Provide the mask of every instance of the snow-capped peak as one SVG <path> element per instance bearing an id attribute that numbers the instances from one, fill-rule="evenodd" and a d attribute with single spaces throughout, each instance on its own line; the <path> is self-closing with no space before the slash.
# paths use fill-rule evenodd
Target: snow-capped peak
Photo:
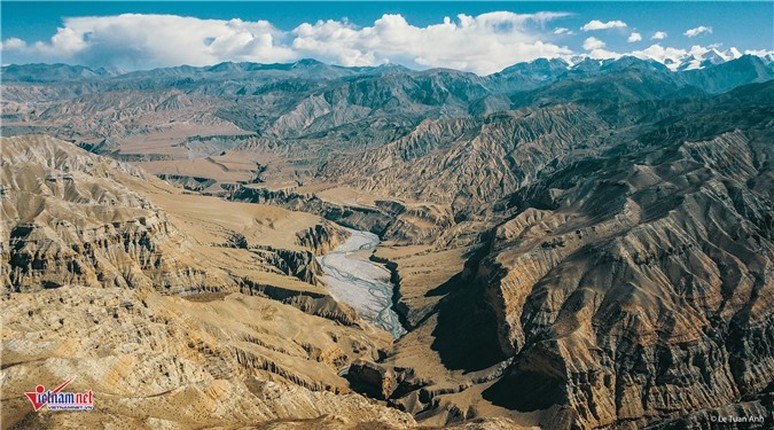
<path id="1" fill-rule="evenodd" d="M 741 57 L 743 55 L 735 46 L 723 51 L 714 46 L 709 48 L 695 45 L 681 58 L 675 60 L 669 67 L 673 70 L 680 71 L 700 69 L 716 65 Z"/>

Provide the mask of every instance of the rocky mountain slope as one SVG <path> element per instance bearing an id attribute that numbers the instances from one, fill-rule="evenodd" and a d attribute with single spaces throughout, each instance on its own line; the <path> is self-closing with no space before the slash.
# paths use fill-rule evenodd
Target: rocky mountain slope
<path id="1" fill-rule="evenodd" d="M 634 128 L 598 130 L 606 138 L 592 151 L 575 152 L 545 168 L 494 206 L 488 218 L 497 225 L 493 229 L 481 228 L 480 245 L 456 261 L 458 273 L 446 271 L 444 262 L 423 258 L 423 252 L 384 251 L 384 258 L 392 258 L 401 277 L 400 309 L 415 328 L 396 346 L 397 354 L 382 363 L 400 382 L 388 397 L 396 405 L 426 418 L 450 422 L 490 412 L 493 404 L 550 428 L 638 428 L 667 420 L 701 428 L 723 408 L 770 418 L 774 372 L 772 351 L 774 303 L 772 209 L 772 129 L 774 86 L 770 82 L 741 88 L 684 111 L 682 106 L 666 119 Z M 435 277 L 436 288 L 417 293 L 421 280 Z M 464 221 L 454 228 L 480 228 L 480 224 Z M 521 157 L 538 157 L 532 150 L 520 153 Z M 690 423 L 681 419 L 693 412 Z"/>
<path id="2" fill-rule="evenodd" d="M 688 410 L 716 407 L 757 398 L 759 411 L 766 415 L 765 399 L 774 375 L 772 352 L 774 302 L 771 164 L 772 85 L 744 89 L 766 94 L 766 104 L 745 102 L 743 91 L 698 112 L 660 124 L 657 132 L 643 136 L 626 151 L 611 151 L 550 174 L 525 193 L 518 192 L 510 200 L 520 208 L 518 215 L 497 227 L 489 245 L 489 256 L 481 261 L 478 277 L 497 314 L 501 351 L 515 357 L 507 376 L 484 393 L 485 397 L 520 410 L 543 409 L 553 404 L 568 404 L 573 420 L 587 427 L 629 422 L 641 425 L 659 417 L 676 417 Z M 550 389 L 523 397 L 513 394 L 513 388 L 532 378 L 553 381 Z M 715 118 L 724 118 L 722 131 L 713 123 Z"/>
<path id="3" fill-rule="evenodd" d="M 351 309 L 334 301 L 320 284 L 314 255 L 341 241 L 344 232 L 314 216 L 268 207 L 224 202 L 218 199 L 188 195 L 132 166 L 90 154 L 65 142 L 42 136 L 2 138 L 3 284 L 3 428 L 95 425 L 100 422 L 124 423 L 130 427 L 233 425 L 284 420 L 316 419 L 325 415 L 335 415 L 334 421 L 347 426 L 370 421 L 401 428 L 414 422 L 410 416 L 379 406 L 349 391 L 348 382 L 337 374 L 358 356 L 374 359 L 391 344 L 388 335 L 362 324 Z M 73 417 L 31 412 L 23 395 L 39 382 L 79 375 L 73 387 L 94 390 L 98 411 Z"/>
<path id="4" fill-rule="evenodd" d="M 261 283 L 261 277 L 285 278 L 289 285 L 317 284 L 318 269 L 312 256 L 340 242 L 346 233 L 314 216 L 293 213 L 275 208 L 250 205 L 228 205 L 218 199 L 190 196 L 137 168 L 88 153 L 70 144 L 43 136 L 4 138 L 2 147 L 3 181 L 3 228 L 8 234 L 3 243 L 6 284 L 17 292 L 30 292 L 74 283 L 89 286 L 132 288 L 151 287 L 178 294 L 232 291 L 246 283 Z M 241 278 L 240 273 L 253 266 L 261 267 L 263 274 L 253 279 Z M 213 261 L 235 259 L 244 263 L 245 268 L 231 263 L 218 268 L 211 265 Z M 221 210 L 231 211 L 226 215 L 216 213 Z M 215 216 L 207 220 L 208 212 Z M 206 272 L 200 266 L 209 266 Z"/>
<path id="5" fill-rule="evenodd" d="M 247 63 L 227 63 L 201 68 L 185 66 L 120 74 L 61 65 L 4 66 L 3 71 L 4 89 L 3 112 L 6 134 L 42 132 L 87 145 L 110 143 L 102 152 L 144 153 L 132 144 L 132 136 L 175 138 L 169 144 L 181 143 L 183 137 L 214 135 L 265 137 L 276 143 L 262 142 L 273 148 L 278 140 L 292 145 L 297 154 L 318 157 L 319 142 L 335 142 L 337 151 L 385 143 L 407 134 L 425 119 L 473 117 L 515 107 L 510 98 L 513 94 L 561 83 L 627 71 L 638 70 L 671 86 L 712 94 L 727 91 L 735 86 L 772 79 L 774 72 L 760 57 L 747 56 L 701 69 L 673 72 L 659 63 L 629 57 L 601 61 L 589 59 L 571 65 L 561 60 L 542 60 L 513 66 L 493 75 L 483 76 L 444 69 L 413 71 L 401 67 L 349 68 L 325 65 L 311 59 L 291 64 L 264 65 Z M 169 153 L 168 144 L 154 149 L 157 156 Z"/>

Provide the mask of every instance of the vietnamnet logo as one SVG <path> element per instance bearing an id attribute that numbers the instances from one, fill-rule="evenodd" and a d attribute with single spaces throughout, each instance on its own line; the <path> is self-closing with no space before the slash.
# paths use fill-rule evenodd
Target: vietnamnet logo
<path id="1" fill-rule="evenodd" d="M 52 390 L 48 390 L 42 385 L 37 385 L 34 392 L 25 392 L 26 397 L 30 400 L 36 412 L 45 406 L 50 410 L 55 411 L 62 411 L 66 410 L 75 411 L 93 410 L 93 392 L 90 390 L 86 392 L 66 392 L 61 391 L 75 379 L 70 378 Z"/>

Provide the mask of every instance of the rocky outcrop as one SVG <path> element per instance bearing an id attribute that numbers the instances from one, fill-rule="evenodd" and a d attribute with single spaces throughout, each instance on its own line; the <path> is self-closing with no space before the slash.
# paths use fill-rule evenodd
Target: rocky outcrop
<path id="1" fill-rule="evenodd" d="M 456 275 L 443 276 L 443 283 L 418 295 L 416 281 L 441 270 L 442 263 L 422 259 L 423 249 L 383 250 L 396 264 L 410 295 L 402 300 L 404 313 L 412 319 L 411 331 L 399 341 L 394 353 L 377 364 L 395 371 L 397 384 L 389 403 L 436 423 L 468 420 L 483 408 L 494 406 L 531 419 L 545 428 L 710 428 L 719 416 L 759 416 L 765 406 L 774 376 L 772 267 L 774 255 L 771 178 L 770 116 L 771 84 L 720 97 L 708 104 L 660 123 L 613 133 L 598 150 L 555 164 L 494 205 L 489 219 L 497 225 L 476 236 L 476 246 L 468 249 Z M 461 220 L 455 227 L 473 228 L 477 219 Z"/>
<path id="2" fill-rule="evenodd" d="M 318 278 L 322 275 L 322 270 L 317 262 L 313 253 L 309 251 L 301 251 L 282 249 L 276 249 L 272 247 L 264 246 L 247 247 L 262 263 L 273 268 L 286 275 L 295 277 L 301 281 L 314 285 L 321 285 L 322 281 Z"/>
<path id="3" fill-rule="evenodd" d="M 169 223 L 166 215 L 145 198 L 112 179 L 114 175 L 125 177 L 129 180 L 145 180 L 149 177 L 140 171 L 114 161 L 92 157 L 74 147 L 43 137 L 3 139 L 3 228 L 7 235 L 3 240 L 3 261 L 7 278 L 6 288 L 18 292 L 57 287 L 70 284 L 134 288 L 152 286 L 162 289 L 185 285 L 185 290 L 191 291 L 222 287 L 224 283 L 215 276 L 208 276 L 195 266 L 186 264 L 167 251 L 173 248 L 186 249 L 192 244 Z"/>
<path id="4" fill-rule="evenodd" d="M 339 428 L 375 427 L 400 429 L 414 426 L 413 417 L 349 392 L 347 381 L 336 373 L 358 357 L 376 358 L 380 336 L 309 315 L 274 301 L 234 294 L 208 301 L 190 301 L 144 289 L 99 289 L 67 285 L 59 289 L 6 295 L 1 299 L 4 311 L 3 338 L 3 424 L 9 428 L 59 427 L 77 425 L 89 428 L 109 423 L 136 428 L 156 428 L 160 425 L 188 428 L 229 425 L 250 426 L 279 420 L 301 424 L 325 416 L 338 416 Z M 52 388 L 71 376 L 76 378 L 69 388 L 80 391 L 92 390 L 96 408 L 91 413 L 61 414 L 35 413 L 21 393 L 33 390 L 38 383 Z"/>
<path id="5" fill-rule="evenodd" d="M 201 244 L 170 221 L 168 214 L 126 185 L 135 180 L 154 182 L 155 178 L 117 162 L 87 154 L 71 145 L 45 137 L 7 139 L 3 141 L 3 184 L 9 187 L 3 198 L 4 227 L 9 233 L 3 242 L 4 287 L 16 293 L 32 293 L 43 289 L 62 288 L 72 285 L 133 289 L 148 288 L 167 294 L 194 296 L 239 292 L 273 299 L 315 316 L 332 320 L 347 326 L 359 326 L 362 322 L 353 309 L 337 302 L 327 293 L 321 280 L 322 270 L 314 256 L 337 245 L 347 233 L 328 222 L 317 223 L 287 235 L 291 242 L 281 247 L 252 243 L 257 239 L 232 231 L 214 248 L 201 248 Z M 233 273 L 240 267 L 229 260 L 227 266 L 217 265 L 200 256 L 200 252 L 228 253 L 232 249 L 250 260 L 243 274 Z M 261 278 L 262 273 L 282 276 L 278 278 Z M 4 163 L 11 159 L 15 160 L 14 167 Z M 90 171 L 101 173 L 102 177 L 91 176 Z M 45 178 L 35 176 L 47 172 Z M 283 277 L 297 281 L 288 283 Z"/>
<path id="6" fill-rule="evenodd" d="M 566 155 L 584 148 L 589 149 L 596 145 L 595 136 L 607 127 L 595 114 L 576 105 L 568 104 L 547 107 L 498 112 L 474 122 L 440 118 L 435 124 L 422 124 L 410 135 L 382 147 L 363 156 L 344 158 L 327 163 L 321 173 L 326 179 L 352 184 L 361 189 L 387 195 L 397 195 L 419 201 L 429 201 L 453 206 L 456 219 L 471 217 L 485 204 L 492 204 L 511 192 L 532 182 L 540 172 L 549 171 L 564 162 Z"/>
<path id="7" fill-rule="evenodd" d="M 351 326 L 362 324 L 362 320 L 355 310 L 350 306 L 344 303 L 340 303 L 328 295 L 317 297 L 307 294 L 297 294 L 281 300 L 285 303 L 295 307 L 306 313 L 339 322 L 344 325 Z"/>
<path id="8" fill-rule="evenodd" d="M 291 305 L 308 313 L 352 326 L 360 324 L 360 319 L 352 309 L 335 301 L 323 290 L 313 290 L 312 286 L 323 286 L 320 276 L 323 272 L 314 256 L 337 245 L 346 232 L 325 221 L 287 235 L 301 248 L 292 249 L 252 243 L 242 234 L 233 232 L 219 246 L 248 252 L 251 258 L 250 271 L 282 275 L 298 280 L 298 285 L 266 280 L 250 275 L 234 275 L 226 268 L 212 265 L 197 254 L 198 243 L 171 223 L 167 214 L 143 196 L 123 185 L 133 180 L 154 181 L 153 177 L 123 164 L 86 154 L 71 145 L 43 137 L 7 139 L 3 141 L 3 183 L 7 191 L 3 199 L 4 227 L 8 234 L 3 243 L 4 285 L 8 291 L 27 292 L 77 285 L 94 287 L 153 288 L 166 294 L 197 295 L 238 291 L 252 295 L 260 295 Z M 15 160 L 14 167 L 4 163 L 11 159 Z"/>
<path id="9" fill-rule="evenodd" d="M 43 136 L 3 139 L 3 228 L 7 235 L 3 241 L 4 287 L 20 293 L 75 284 L 88 286 L 132 288 L 151 287 L 169 294 L 192 294 L 239 290 L 243 280 L 220 267 L 209 266 L 198 254 L 199 243 L 169 220 L 169 215 L 142 194 L 130 188 L 136 180 L 160 186 L 152 176 L 125 164 L 87 154 L 72 145 Z M 320 268 L 313 254 L 334 245 L 339 238 L 329 223 L 311 226 L 290 236 L 300 244 L 300 249 L 249 244 L 240 245 L 232 232 L 224 246 L 251 251 L 256 270 L 289 276 L 308 284 L 319 285 Z"/>
<path id="10" fill-rule="evenodd" d="M 651 427 L 657 430 L 679 428 L 700 428 L 707 425 L 733 429 L 764 429 L 770 426 L 770 420 L 774 419 L 772 412 L 772 406 L 774 406 L 774 394 L 769 392 L 745 401 L 724 406 L 718 408 L 695 411 L 683 417 L 657 424 Z"/>
<path id="11" fill-rule="evenodd" d="M 338 227 L 334 223 L 327 222 L 322 224 L 318 224 L 306 230 L 301 231 L 296 234 L 298 244 L 306 248 L 313 250 L 315 256 L 322 255 L 338 246 L 345 241 L 348 235 L 347 231 Z"/>
<path id="12" fill-rule="evenodd" d="M 168 174 L 159 174 L 158 177 L 163 180 L 177 184 L 188 190 L 200 192 L 208 188 L 217 182 L 213 179 L 209 178 L 182 175 Z"/>
<path id="13" fill-rule="evenodd" d="M 383 240 L 390 240 L 402 244 L 430 243 L 454 223 L 450 211 L 440 206 L 430 204 L 409 206 L 396 201 L 377 201 L 374 207 L 342 205 L 328 202 L 313 194 L 301 194 L 286 190 L 275 191 L 264 188 L 250 187 L 239 185 L 231 185 L 225 197 L 231 200 L 258 203 L 269 203 L 279 205 L 288 209 L 314 213 L 339 224 L 379 235 Z"/>
<path id="14" fill-rule="evenodd" d="M 396 380 L 395 376 L 391 370 L 378 365 L 374 363 L 363 360 L 357 360 L 351 364 L 347 372 L 347 378 L 356 390 L 365 393 L 371 397 L 384 400 L 390 398 L 396 387 Z"/>

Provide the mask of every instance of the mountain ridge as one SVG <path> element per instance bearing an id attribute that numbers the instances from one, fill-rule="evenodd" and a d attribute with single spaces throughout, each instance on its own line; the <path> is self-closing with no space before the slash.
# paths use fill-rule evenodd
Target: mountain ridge
<path id="1" fill-rule="evenodd" d="M 387 63 L 375 66 L 344 66 L 326 63 L 310 58 L 306 58 L 290 63 L 264 63 L 227 61 L 205 66 L 195 66 L 185 65 L 130 71 L 100 67 L 96 69 L 82 65 L 60 63 L 52 64 L 45 63 L 11 64 L 2 66 L 3 74 L 12 79 L 8 82 L 51 82 L 92 78 L 131 77 L 149 73 L 160 75 L 176 75 L 212 73 L 245 73 L 267 71 L 286 71 L 298 70 L 301 74 L 338 77 L 372 73 L 386 73 L 398 71 L 409 72 L 418 72 L 455 70 L 450 68 L 411 69 L 401 65 Z M 769 56 L 758 56 L 754 54 L 733 54 L 723 53 L 713 48 L 702 54 L 686 54 L 686 58 L 672 67 L 653 59 L 626 54 L 616 58 L 598 59 L 587 56 L 577 56 L 568 60 L 561 58 L 538 58 L 532 61 L 515 63 L 491 74 L 476 76 L 489 77 L 496 75 L 506 75 L 530 71 L 535 72 L 554 73 L 566 70 L 585 70 L 598 68 L 620 67 L 624 63 L 636 60 L 675 72 L 705 69 L 745 57 L 755 57 L 768 66 L 773 63 Z M 42 73 L 52 73 L 53 77 L 34 76 Z M 476 74 L 471 72 L 460 72 L 465 73 Z"/>

